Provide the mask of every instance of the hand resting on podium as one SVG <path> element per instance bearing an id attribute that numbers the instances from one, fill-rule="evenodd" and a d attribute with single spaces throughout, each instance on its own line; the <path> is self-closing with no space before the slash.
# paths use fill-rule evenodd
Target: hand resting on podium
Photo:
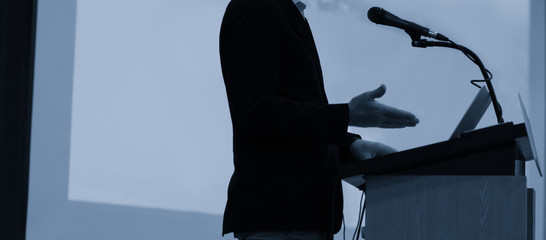
<path id="1" fill-rule="evenodd" d="M 357 160 L 363 160 L 370 159 L 381 156 L 397 152 L 397 150 L 391 147 L 379 142 L 370 141 L 358 139 L 351 144 L 350 148 L 350 152 L 353 158 Z"/>

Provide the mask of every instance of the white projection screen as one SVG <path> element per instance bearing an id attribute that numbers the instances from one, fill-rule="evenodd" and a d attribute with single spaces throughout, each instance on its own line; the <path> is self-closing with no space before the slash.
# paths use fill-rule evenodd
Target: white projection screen
<path id="1" fill-rule="evenodd" d="M 218 46 L 220 24 L 228 0 L 193 1 L 179 0 L 80 0 L 68 1 L 40 0 L 38 6 L 37 37 L 27 236 L 28 240 L 165 239 L 221 239 L 222 216 L 229 181 L 232 171 L 231 121 L 221 73 Z M 311 24 L 321 59 L 329 101 L 335 103 L 348 102 L 351 97 L 385 83 L 388 90 L 382 102 L 414 112 L 422 120 L 418 128 L 404 130 L 350 129 L 368 139 L 382 142 L 402 150 L 446 140 L 478 90 L 468 82 L 480 77 L 478 70 L 461 53 L 445 49 L 416 49 L 411 47 L 409 37 L 402 31 L 370 23 L 364 16 L 368 8 L 379 5 L 400 16 L 427 26 L 474 50 L 495 75 L 494 82 L 507 121 L 522 122 L 516 93 L 520 91 L 534 121 L 543 122 L 544 105 L 527 104 L 538 99 L 544 101 L 544 94 L 529 87 L 529 82 L 539 77 L 528 66 L 544 60 L 544 55 L 530 56 L 530 48 L 545 47 L 535 43 L 544 38 L 544 3 L 539 1 L 447 1 L 422 0 L 409 2 L 399 1 L 308 0 L 305 14 Z M 533 165 L 528 165 L 529 186 L 537 189 L 537 239 L 542 239 L 544 185 L 533 170 Z M 360 192 L 344 184 L 346 224 L 348 228 L 355 228 Z M 533 124 L 540 155 L 544 156 L 544 125 Z M 495 124 L 494 112 L 488 109 L 479 127 Z M 541 29 L 542 35 L 531 29 Z M 234 239 L 231 234 L 222 239 Z"/>

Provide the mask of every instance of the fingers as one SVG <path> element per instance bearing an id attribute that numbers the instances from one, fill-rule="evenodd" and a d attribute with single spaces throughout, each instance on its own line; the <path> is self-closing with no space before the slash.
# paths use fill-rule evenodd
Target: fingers
<path id="1" fill-rule="evenodd" d="M 384 118 L 385 116 L 385 121 L 389 121 L 394 123 L 396 122 L 407 123 L 416 125 L 420 122 L 418 118 L 413 114 L 409 112 L 403 110 L 393 109 L 395 110 L 390 110 L 386 112 L 385 111 Z"/>
<path id="2" fill-rule="evenodd" d="M 419 121 L 415 115 L 407 111 L 401 110 L 375 101 L 374 99 L 382 97 L 386 91 L 386 87 L 383 83 L 381 86 L 374 90 L 366 92 L 354 98 L 348 103 L 350 115 L 349 116 L 349 126 L 366 127 L 397 128 L 412 127 L 417 125 Z"/>
<path id="3" fill-rule="evenodd" d="M 412 127 L 416 126 L 419 122 L 419 120 L 415 118 L 415 119 L 392 117 L 383 116 L 380 120 L 379 118 L 376 123 L 372 125 L 372 127 L 389 128 L 399 128 Z"/>
<path id="4" fill-rule="evenodd" d="M 392 122 L 386 121 L 381 123 L 380 123 L 375 126 L 375 127 L 384 128 L 398 128 L 413 127 L 417 125 L 414 123 L 406 122 L 402 122 L 396 121 L 398 122 Z"/>
<path id="5" fill-rule="evenodd" d="M 386 125 L 384 127 L 394 128 L 411 126 L 415 126 L 419 123 L 419 119 L 413 114 L 407 111 L 402 110 L 382 104 L 381 104 L 384 111 L 383 114 L 383 120 L 380 124 Z"/>

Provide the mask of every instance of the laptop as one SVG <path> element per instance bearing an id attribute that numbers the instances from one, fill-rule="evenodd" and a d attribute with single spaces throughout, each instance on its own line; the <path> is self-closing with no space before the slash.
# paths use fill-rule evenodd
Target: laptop
<path id="1" fill-rule="evenodd" d="M 491 103 L 491 98 L 489 92 L 486 87 L 482 87 L 474 99 L 452 134 L 450 140 L 460 137 L 462 133 L 472 130 L 474 130 L 484 114 Z"/>

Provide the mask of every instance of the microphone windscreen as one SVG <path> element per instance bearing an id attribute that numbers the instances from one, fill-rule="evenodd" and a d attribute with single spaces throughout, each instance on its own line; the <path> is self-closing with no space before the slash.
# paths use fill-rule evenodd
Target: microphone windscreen
<path id="1" fill-rule="evenodd" d="M 373 7 L 369 9 L 367 15 L 369 19 L 369 20 L 377 24 L 381 24 L 384 22 L 385 16 L 385 10 L 379 7 Z"/>

